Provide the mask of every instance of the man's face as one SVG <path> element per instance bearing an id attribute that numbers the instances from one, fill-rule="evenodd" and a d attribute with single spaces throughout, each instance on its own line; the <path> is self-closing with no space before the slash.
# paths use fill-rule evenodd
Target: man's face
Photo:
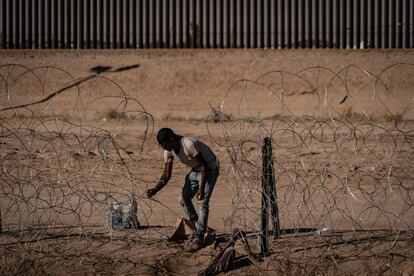
<path id="1" fill-rule="evenodd" d="M 165 150 L 170 151 L 173 149 L 173 142 L 174 142 L 172 138 L 170 138 L 170 139 L 162 144 L 161 143 L 161 147 Z"/>

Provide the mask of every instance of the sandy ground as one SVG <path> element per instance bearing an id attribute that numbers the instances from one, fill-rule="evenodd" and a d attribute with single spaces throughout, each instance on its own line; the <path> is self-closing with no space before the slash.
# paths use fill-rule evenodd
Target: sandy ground
<path id="1" fill-rule="evenodd" d="M 206 267 L 219 249 L 209 245 L 194 255 L 185 251 L 186 243 L 170 243 L 166 241 L 178 217 L 185 216 L 178 200 L 187 168 L 176 163 L 171 181 L 155 198 L 157 202 L 145 199 L 145 190 L 156 183 L 163 169 L 162 151 L 155 141 L 155 132 L 162 127 L 170 127 L 180 134 L 196 137 L 210 145 L 221 160 L 222 170 L 211 201 L 209 226 L 216 229 L 218 237 L 224 241 L 233 227 L 244 227 L 254 251 L 259 252 L 257 233 L 259 222 L 260 194 L 245 192 L 251 189 L 260 192 L 260 181 L 245 183 L 236 176 L 229 157 L 228 148 L 219 146 L 228 142 L 222 124 L 204 121 L 223 102 L 223 111 L 229 116 L 257 119 L 278 118 L 279 126 L 272 126 L 272 130 L 288 129 L 283 120 L 293 114 L 324 118 L 343 117 L 361 124 L 360 130 L 365 134 L 364 145 L 358 155 L 352 154 L 356 146 L 343 132 L 340 145 L 342 156 L 338 157 L 334 146 L 328 141 L 318 143 L 310 139 L 310 149 L 288 150 L 295 139 L 288 135 L 278 135 L 276 166 L 280 199 L 282 238 L 270 242 L 270 255 L 261 262 L 252 262 L 246 259 L 247 253 L 238 245 L 236 268 L 231 274 L 389 274 L 414 274 L 413 237 L 414 213 L 412 209 L 412 136 L 414 112 L 412 94 L 414 69 L 408 65 L 381 73 L 388 67 L 401 63 L 414 63 L 414 50 L 373 51 L 333 50 L 151 50 L 146 51 L 0 51 L 1 64 L 19 64 L 14 67 L 0 67 L 1 76 L 13 85 L 8 88 L 2 83 L 1 108 L 35 101 L 78 79 L 87 77 L 94 73 L 93 68 L 107 66 L 110 71 L 67 91 L 45 103 L 31 108 L 34 113 L 22 110 L 23 119 L 18 120 L 9 112 L 2 112 L 2 125 L 15 126 L 34 117 L 43 122 L 38 131 L 62 131 L 75 134 L 76 127 L 65 125 L 65 120 L 79 122 L 81 115 L 85 113 L 84 124 L 98 126 L 116 136 L 116 141 L 133 155 L 125 157 L 135 180 L 134 185 L 124 177 L 114 178 L 117 183 L 104 189 L 120 194 L 135 189 L 140 207 L 139 219 L 144 227 L 136 231 L 128 230 L 109 232 L 103 227 L 103 213 L 90 214 L 80 235 L 77 229 L 49 234 L 10 231 L 10 225 L 19 221 L 15 207 L 8 213 L 2 213 L 4 229 L 9 230 L 0 237 L 1 249 L 1 274 L 155 274 L 194 274 Z M 110 97 L 93 101 L 102 96 L 122 96 L 123 92 L 139 101 L 124 108 L 131 114 L 143 108 L 154 117 L 149 129 L 143 119 L 111 118 L 110 112 L 122 106 L 122 99 Z M 23 141 L 2 138 L 0 147 L 3 166 L 10 165 L 5 160 L 18 160 L 23 164 L 26 158 L 13 159 L 6 156 L 16 156 Z M 245 155 L 254 165 L 239 164 L 243 172 L 255 174 L 261 161 L 260 148 L 255 143 L 246 145 Z M 389 140 L 377 140 L 383 129 L 366 130 L 373 125 L 392 129 L 392 116 L 401 116 L 400 136 L 391 132 Z M 311 129 L 322 141 L 334 135 L 322 127 L 310 128 L 312 121 L 303 120 L 296 133 Z M 37 154 L 36 166 L 42 169 L 48 159 L 56 160 L 57 153 L 37 152 L 35 145 L 29 152 Z M 344 193 L 337 180 L 343 178 L 342 162 L 351 167 L 349 191 Z M 335 168 L 325 177 L 326 190 L 312 189 L 312 183 L 319 183 L 327 164 Z M 316 66 L 324 67 L 336 72 L 351 65 L 345 86 L 330 71 Z M 232 129 L 234 135 L 246 134 L 246 139 L 257 139 L 257 134 L 241 128 L 239 124 Z M 91 156 L 81 161 L 84 170 L 100 160 L 97 156 Z M 404 189 L 396 185 L 391 195 L 380 179 L 388 179 L 388 183 L 403 183 Z M 20 65 L 34 70 L 44 86 L 31 74 L 19 75 Z M 294 182 L 289 171 L 301 171 L 303 181 Z M 68 156 L 72 149 L 66 149 L 62 158 L 65 165 L 75 158 Z M 395 143 L 403 145 L 392 156 L 386 153 Z M 367 72 L 377 75 L 387 86 L 372 81 Z M 141 153 L 139 146 L 147 129 L 148 136 Z M 80 169 L 72 165 L 66 172 L 66 177 Z M 291 233 L 290 229 L 309 229 L 307 233 Z M 397 174 L 391 175 L 388 162 L 392 162 Z M 113 161 L 113 171 L 123 167 Z M 240 109 L 244 100 L 249 112 Z M 302 203 L 303 194 L 312 206 Z M 371 166 L 379 170 L 368 174 Z M 53 179 L 53 166 L 48 164 Z M 343 105 L 344 94 L 349 96 Z M 326 86 L 331 96 L 326 97 Z M 237 82 L 244 79 L 256 81 Z M 74 223 L 68 218 L 65 223 Z"/>

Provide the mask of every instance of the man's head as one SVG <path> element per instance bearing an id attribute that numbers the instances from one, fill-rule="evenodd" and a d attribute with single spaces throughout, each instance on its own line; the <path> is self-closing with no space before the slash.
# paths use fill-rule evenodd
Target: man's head
<path id="1" fill-rule="evenodd" d="M 164 149 L 168 151 L 171 151 L 174 147 L 176 138 L 178 137 L 171 128 L 161 128 L 158 132 L 157 136 L 157 140 L 159 144 Z"/>

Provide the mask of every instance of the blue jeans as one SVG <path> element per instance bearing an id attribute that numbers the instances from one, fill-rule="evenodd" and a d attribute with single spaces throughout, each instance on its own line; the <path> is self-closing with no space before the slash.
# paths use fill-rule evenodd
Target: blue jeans
<path id="1" fill-rule="evenodd" d="M 206 232 L 207 228 L 209 209 L 209 202 L 217 179 L 219 174 L 219 169 L 218 168 L 210 170 L 207 170 L 206 173 L 205 196 L 203 200 L 199 201 L 199 210 L 198 215 L 192 202 L 193 197 L 197 194 L 199 188 L 199 184 L 201 179 L 201 173 L 193 170 L 189 172 L 186 176 L 180 200 L 183 207 L 190 221 L 196 221 L 196 230 L 197 228 L 195 239 L 196 239 L 202 242 L 204 239 L 204 233 Z"/>

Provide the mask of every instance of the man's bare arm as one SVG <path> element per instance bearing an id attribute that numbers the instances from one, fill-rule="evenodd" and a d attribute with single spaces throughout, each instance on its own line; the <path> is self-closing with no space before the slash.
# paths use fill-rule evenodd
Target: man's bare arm
<path id="1" fill-rule="evenodd" d="M 206 177 L 206 173 L 208 166 L 206 161 L 200 152 L 195 157 L 199 162 L 200 160 L 201 165 L 200 169 L 201 177 L 199 189 L 197 193 L 197 199 L 199 200 L 203 200 L 205 196 L 205 191 Z"/>
<path id="2" fill-rule="evenodd" d="M 172 174 L 172 170 L 173 162 L 167 162 L 169 163 L 165 163 L 164 170 L 162 175 L 157 185 L 153 188 L 147 190 L 147 196 L 150 198 L 156 194 L 158 192 L 168 183 L 170 179 Z"/>

